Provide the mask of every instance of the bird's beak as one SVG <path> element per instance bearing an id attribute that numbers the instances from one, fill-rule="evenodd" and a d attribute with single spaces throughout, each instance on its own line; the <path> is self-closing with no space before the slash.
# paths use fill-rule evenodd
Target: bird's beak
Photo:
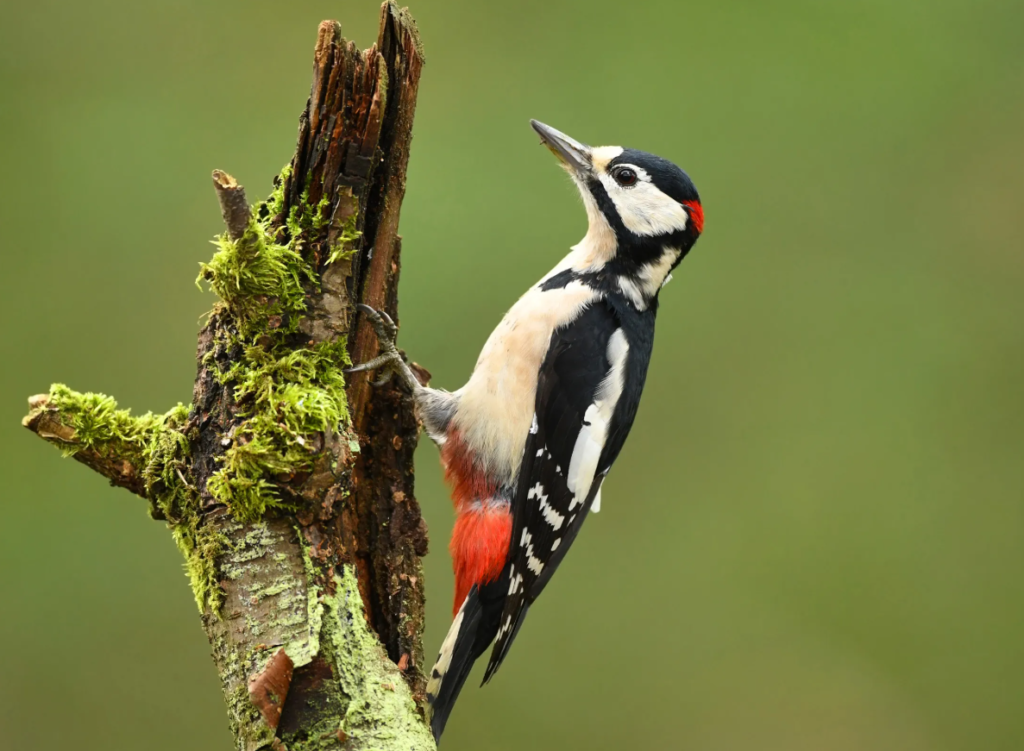
<path id="1" fill-rule="evenodd" d="M 592 166 L 591 151 L 590 147 L 547 125 L 536 120 L 531 120 L 531 125 L 540 136 L 544 145 L 555 154 L 570 171 L 579 177 L 583 177 L 591 172 Z"/>

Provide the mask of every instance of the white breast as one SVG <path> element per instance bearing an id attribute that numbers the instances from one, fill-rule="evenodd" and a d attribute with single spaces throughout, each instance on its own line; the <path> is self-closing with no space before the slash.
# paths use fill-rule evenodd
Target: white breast
<path id="1" fill-rule="evenodd" d="M 564 288 L 542 291 L 535 287 L 524 294 L 508 312 L 486 342 L 470 380 L 459 392 L 459 404 L 453 424 L 489 474 L 500 481 L 512 482 L 518 472 L 526 439 L 533 419 L 539 369 L 548 349 L 551 335 L 556 328 L 573 321 L 596 295 L 593 289 L 573 281 Z"/>

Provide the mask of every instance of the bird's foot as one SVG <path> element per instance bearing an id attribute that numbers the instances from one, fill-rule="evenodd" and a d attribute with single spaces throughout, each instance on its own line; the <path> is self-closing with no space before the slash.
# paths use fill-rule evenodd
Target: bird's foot
<path id="1" fill-rule="evenodd" d="M 373 385 L 382 386 L 389 382 L 392 376 L 397 374 L 412 392 L 421 384 L 397 347 L 396 340 L 398 330 L 397 326 L 387 313 L 359 303 L 356 307 L 358 311 L 365 315 L 377 335 L 379 346 L 379 355 L 368 361 L 343 370 L 347 374 L 380 369 L 380 375 Z"/>

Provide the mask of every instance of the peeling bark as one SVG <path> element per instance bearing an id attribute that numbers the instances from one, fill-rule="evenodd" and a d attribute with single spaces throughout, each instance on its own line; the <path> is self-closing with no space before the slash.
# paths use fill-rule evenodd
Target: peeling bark
<path id="1" fill-rule="evenodd" d="M 358 300 L 396 317 L 401 244 L 397 233 L 422 56 L 415 25 L 405 10 L 385 2 L 377 44 L 363 52 L 341 37 L 336 21 L 319 25 L 310 98 L 300 120 L 297 148 L 272 197 L 251 210 L 239 182 L 219 169 L 213 177 L 227 232 L 203 276 L 222 297 L 199 336 L 193 404 L 162 415 L 130 416 L 105 396 L 75 393 L 62 385 L 31 399 L 27 427 L 119 485 L 150 501 L 153 516 L 167 520 L 187 565 L 220 677 L 237 749 L 431 749 L 434 744 L 422 719 L 424 595 L 420 558 L 427 550 L 427 532 L 414 494 L 412 458 L 419 434 L 410 399 L 396 384 L 373 389 L 363 373 L 342 384 L 339 374 L 347 353 L 356 362 L 373 357 L 377 345 L 371 329 L 354 312 Z"/>

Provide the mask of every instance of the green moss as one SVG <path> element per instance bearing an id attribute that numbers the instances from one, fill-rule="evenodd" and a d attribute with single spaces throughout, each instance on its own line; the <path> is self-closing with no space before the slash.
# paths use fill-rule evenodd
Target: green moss
<path id="1" fill-rule="evenodd" d="M 325 209 L 329 208 L 330 202 L 327 196 L 322 197 L 315 207 L 309 205 L 309 194 L 307 189 L 301 194 L 299 204 L 291 208 L 285 224 L 292 238 L 298 238 L 307 228 L 317 232 L 329 223 L 329 217 Z M 286 168 L 286 171 L 282 171 L 282 185 L 284 184 L 283 177 L 286 173 L 290 174 L 290 168 Z"/>
<path id="2" fill-rule="evenodd" d="M 176 544 L 186 560 L 185 566 L 197 606 L 201 613 L 208 609 L 214 614 L 219 615 L 223 601 L 223 590 L 219 587 L 216 562 L 228 543 L 227 538 L 209 525 L 203 523 L 198 513 L 190 513 L 176 524 L 172 524 L 172 534 Z"/>
<path id="3" fill-rule="evenodd" d="M 222 384 L 231 389 L 243 420 L 230 438 L 231 444 L 220 458 L 221 468 L 210 477 L 206 489 L 238 519 L 249 521 L 258 519 L 270 509 L 286 506 L 276 490 L 275 478 L 308 470 L 316 457 L 310 442 L 317 433 L 334 431 L 348 418 L 342 370 L 349 363 L 344 339 L 296 349 L 294 340 L 299 320 L 306 312 L 306 289 L 315 288 L 316 276 L 303 258 L 303 246 L 309 234 L 318 235 L 330 220 L 330 202 L 327 197 L 310 206 L 307 190 L 287 215 L 284 231 L 273 233 L 272 222 L 281 215 L 290 168 L 284 168 L 271 197 L 253 212 L 253 219 L 244 237 L 235 241 L 224 235 L 217 239 L 219 249 L 210 263 L 203 265 L 200 275 L 223 300 L 236 324 L 238 332 L 219 344 L 221 352 L 230 352 L 231 365 L 217 374 Z M 346 224 L 336 248 L 341 248 L 358 238 L 353 215 Z M 214 352 L 210 350 L 207 365 L 215 364 Z"/>
<path id="4" fill-rule="evenodd" d="M 353 214 L 342 226 L 342 232 L 332 248 L 327 261 L 328 266 L 339 260 L 351 259 L 360 249 L 353 243 L 361 237 L 362 233 L 356 229 L 357 216 Z"/>
<path id="5" fill-rule="evenodd" d="M 311 469 L 316 458 L 317 434 L 335 431 L 348 420 L 343 368 L 350 364 L 345 339 L 302 346 L 297 324 L 307 311 L 306 293 L 316 290 L 316 275 L 302 255 L 309 237 L 320 235 L 330 220 L 330 200 L 326 197 L 311 206 L 306 192 L 290 210 L 281 230 L 273 226 L 284 210 L 284 191 L 291 169 L 284 168 L 270 197 L 252 212 L 253 217 L 243 237 L 235 241 L 224 235 L 216 239 L 217 250 L 210 262 L 201 266 L 200 276 L 221 299 L 234 324 L 219 328 L 222 339 L 207 355 L 206 366 L 229 363 L 216 377 L 232 394 L 240 420 L 230 436 L 218 469 L 208 478 L 207 491 L 239 521 L 257 521 L 270 509 L 288 506 L 277 490 L 276 480 Z M 228 538 L 204 520 L 189 463 L 189 442 L 183 432 L 189 409 L 181 405 L 164 415 L 146 414 L 135 418 L 111 398 L 100 394 L 79 394 L 58 383 L 51 389 L 50 400 L 76 434 L 76 444 L 60 444 L 68 455 L 86 448 L 110 458 L 122 458 L 141 470 L 153 511 L 169 520 L 176 543 L 185 558 L 185 565 L 199 609 L 219 613 L 223 596 L 217 581 L 230 573 L 217 569 Z M 347 248 L 359 238 L 355 216 L 350 216 L 327 261 L 331 263 L 356 251 Z"/>
<path id="6" fill-rule="evenodd" d="M 325 342 L 308 349 L 290 350 L 281 346 L 245 345 L 229 369 L 218 375 L 223 384 L 231 388 L 243 420 L 234 434 L 232 444 L 221 457 L 222 466 L 210 479 L 207 487 L 213 497 L 228 506 L 234 516 L 243 520 L 257 520 L 268 508 L 284 506 L 271 478 L 298 472 L 310 468 L 316 455 L 311 448 L 311 438 L 318 433 L 333 431 L 348 418 L 343 368 L 349 365 L 345 338 L 332 342 Z"/>
<path id="7" fill-rule="evenodd" d="M 49 395 L 49 405 L 57 409 L 61 414 L 63 422 L 75 431 L 75 443 L 62 443 L 61 448 L 67 457 L 85 449 L 92 450 L 103 456 L 117 456 L 126 460 L 138 468 L 144 466 L 144 455 L 157 430 L 162 427 L 165 416 L 159 416 L 149 413 L 138 417 L 132 416 L 128 410 L 119 410 L 114 399 L 103 394 L 74 392 L 63 384 L 52 384 Z"/>
<path id="8" fill-rule="evenodd" d="M 290 174 L 290 166 L 282 170 L 275 190 L 263 206 L 252 212 L 252 218 L 244 235 L 236 241 L 224 233 L 214 241 L 219 248 L 209 263 L 201 264 L 197 285 L 205 281 L 224 302 L 233 315 L 243 339 L 247 340 L 283 325 L 286 332 L 294 332 L 298 318 L 306 309 L 306 285 L 315 285 L 316 277 L 301 255 L 306 230 L 318 231 L 327 220 L 325 216 L 329 203 L 326 197 L 314 207 L 308 207 L 308 193 L 304 193 L 300 205 L 293 206 L 285 222 L 287 234 L 276 229 L 271 225 L 282 209 L 284 187 Z M 278 241 L 282 233 L 287 235 L 286 242 Z"/>
<path id="9" fill-rule="evenodd" d="M 60 444 L 67 455 L 87 449 L 104 456 L 117 457 L 129 462 L 141 472 L 151 506 L 170 523 L 174 540 L 185 559 L 185 567 L 200 612 L 208 607 L 214 612 L 218 612 L 222 595 L 217 583 L 216 560 L 227 540 L 202 522 L 197 493 L 192 480 L 189 462 L 189 442 L 183 432 L 189 409 L 181 403 L 165 414 L 132 416 L 128 410 L 120 410 L 113 398 L 100 394 L 75 392 L 62 384 L 53 384 L 49 396 L 49 406 L 59 411 L 64 423 L 75 430 L 75 444 Z"/>

